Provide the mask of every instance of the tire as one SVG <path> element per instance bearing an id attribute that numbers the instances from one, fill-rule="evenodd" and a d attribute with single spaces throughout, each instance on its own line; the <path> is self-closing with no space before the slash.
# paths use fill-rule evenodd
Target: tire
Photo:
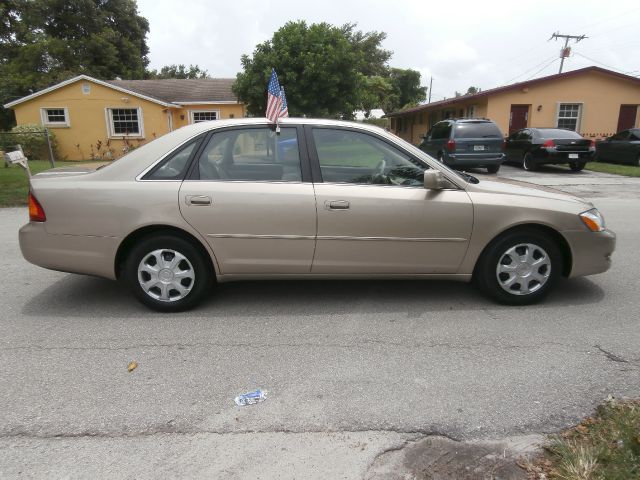
<path id="1" fill-rule="evenodd" d="M 583 170 L 586 164 L 586 162 L 569 162 L 569 166 L 572 171 L 577 172 Z"/>
<path id="2" fill-rule="evenodd" d="M 500 165 L 494 165 L 486 167 L 488 173 L 493 174 L 497 173 L 499 171 L 500 167 Z"/>
<path id="3" fill-rule="evenodd" d="M 477 263 L 474 273 L 474 280 L 479 289 L 486 295 L 503 304 L 512 305 L 525 305 L 534 303 L 540 300 L 550 292 L 560 276 L 563 269 L 563 258 L 559 248 L 552 238 L 542 232 L 532 229 L 525 228 L 506 233 L 498 237 L 486 247 Z M 515 262 L 513 269 L 509 266 Z"/>
<path id="4" fill-rule="evenodd" d="M 443 154 L 439 152 L 437 155 L 437 161 L 441 163 L 444 163 L 443 158 Z"/>
<path id="5" fill-rule="evenodd" d="M 209 293 L 213 280 L 212 266 L 202 251 L 190 241 L 176 234 L 160 234 L 144 237 L 130 251 L 125 262 L 124 279 L 129 288 L 138 300 L 151 309 L 162 312 L 175 312 L 187 310 L 194 307 Z M 155 266 L 164 261 L 165 268 L 159 269 Z M 146 279 L 148 288 L 142 287 Z"/>
<path id="6" fill-rule="evenodd" d="M 529 152 L 524 155 L 523 159 L 523 163 L 522 165 L 524 170 L 529 171 L 534 171 L 537 169 L 537 165 L 534 163 L 532 154 Z"/>

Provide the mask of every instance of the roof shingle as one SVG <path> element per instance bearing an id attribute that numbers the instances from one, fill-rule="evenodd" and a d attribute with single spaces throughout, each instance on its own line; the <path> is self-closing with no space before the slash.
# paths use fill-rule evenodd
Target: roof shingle
<path id="1" fill-rule="evenodd" d="M 174 103 L 189 102 L 213 102 L 217 101 L 226 102 L 232 101 L 236 103 L 237 99 L 231 88 L 236 79 L 230 78 L 219 78 L 215 79 L 171 79 L 149 80 L 110 80 L 106 83 L 166 102 Z"/>

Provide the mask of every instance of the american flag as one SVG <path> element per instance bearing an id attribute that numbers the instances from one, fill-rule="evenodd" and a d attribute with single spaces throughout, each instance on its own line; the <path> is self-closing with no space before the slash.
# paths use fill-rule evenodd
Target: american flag
<path id="1" fill-rule="evenodd" d="M 268 95 L 266 111 L 266 118 L 275 123 L 280 116 L 282 108 L 282 101 L 280 95 L 281 91 L 275 70 L 273 68 L 268 86 Z"/>
<path id="2" fill-rule="evenodd" d="M 279 117 L 282 118 L 288 117 L 289 115 L 288 111 L 288 107 L 286 99 L 284 87 L 281 87 L 281 95 L 280 93 L 281 99 L 281 109 Z"/>

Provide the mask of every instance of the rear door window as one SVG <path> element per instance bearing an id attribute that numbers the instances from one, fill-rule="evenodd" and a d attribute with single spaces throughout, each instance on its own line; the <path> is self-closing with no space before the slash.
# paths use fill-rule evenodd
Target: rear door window
<path id="1" fill-rule="evenodd" d="M 198 159 L 197 172 L 200 180 L 221 181 L 287 181 L 298 182 L 302 181 L 299 150 L 296 128 L 282 127 L 279 135 L 266 126 L 264 127 L 238 129 L 221 131 L 213 134 Z"/>

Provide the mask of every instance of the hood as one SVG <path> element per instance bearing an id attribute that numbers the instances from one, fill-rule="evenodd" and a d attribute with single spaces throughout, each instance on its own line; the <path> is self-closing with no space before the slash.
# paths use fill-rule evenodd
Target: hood
<path id="1" fill-rule="evenodd" d="M 592 203 L 580 197 L 552 188 L 527 182 L 503 178 L 495 180 L 482 180 L 477 184 L 469 184 L 467 190 L 485 193 L 494 193 L 506 195 L 528 196 L 531 197 L 556 200 L 566 202 L 582 204 L 589 207 L 593 207 Z"/>

